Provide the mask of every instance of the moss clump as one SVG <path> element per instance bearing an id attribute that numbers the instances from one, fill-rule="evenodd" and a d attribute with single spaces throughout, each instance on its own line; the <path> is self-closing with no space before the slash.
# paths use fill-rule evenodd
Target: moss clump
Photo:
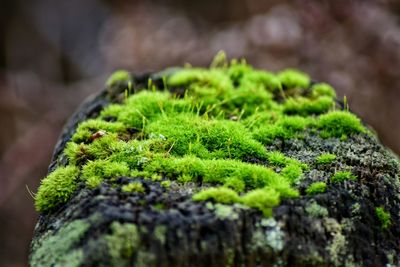
<path id="1" fill-rule="evenodd" d="M 296 88 L 308 88 L 310 84 L 310 77 L 306 74 L 300 71 L 293 69 L 288 69 L 283 71 L 278 74 L 278 78 L 280 81 L 283 87 L 287 89 Z"/>
<path id="2" fill-rule="evenodd" d="M 117 162 L 112 162 L 105 160 L 97 160 L 95 161 L 89 161 L 82 169 L 82 176 L 83 180 L 85 180 L 87 185 L 92 188 L 96 187 L 106 178 L 114 178 L 122 176 L 129 176 L 130 170 L 128 166 L 125 162 L 121 163 Z"/>
<path id="3" fill-rule="evenodd" d="M 326 192 L 327 186 L 325 182 L 314 182 L 316 183 L 312 183 L 306 190 L 306 193 L 309 195 L 315 195 L 317 194 Z"/>
<path id="4" fill-rule="evenodd" d="M 130 73 L 125 70 L 117 70 L 107 79 L 106 83 L 107 87 L 111 87 L 119 83 L 126 82 L 130 81 L 132 78 L 130 74 Z"/>
<path id="5" fill-rule="evenodd" d="M 197 193 L 193 196 L 193 200 L 198 201 L 203 201 L 212 200 L 219 203 L 230 204 L 231 204 L 239 202 L 239 196 L 234 190 L 222 187 L 218 187 L 220 188 L 211 188 L 205 189 Z"/>
<path id="6" fill-rule="evenodd" d="M 336 159 L 336 155 L 328 153 L 320 155 L 316 159 L 316 163 L 320 165 L 330 164 L 331 163 Z"/>
<path id="7" fill-rule="evenodd" d="M 318 121 L 318 126 L 321 130 L 321 136 L 325 138 L 332 137 L 339 137 L 343 139 L 346 139 L 348 135 L 355 133 L 361 133 L 365 132 L 365 128 L 363 127 L 359 118 L 352 114 L 346 111 L 334 111 L 320 116 L 319 123 Z"/>
<path id="8" fill-rule="evenodd" d="M 376 210 L 375 211 L 376 215 L 378 218 L 381 224 L 382 229 L 386 229 L 390 227 L 391 223 L 391 216 L 389 212 L 385 211 L 386 210 L 382 207 L 378 207 L 374 209 Z"/>
<path id="9" fill-rule="evenodd" d="M 272 208 L 276 206 L 280 203 L 280 196 L 279 192 L 278 192 L 272 188 L 268 187 L 265 188 L 253 190 L 244 195 L 241 199 L 241 202 L 245 205 L 259 210 L 262 211 L 265 216 L 271 216 L 272 214 Z"/>
<path id="10" fill-rule="evenodd" d="M 140 182 L 132 182 L 128 184 L 122 186 L 121 190 L 124 192 L 134 192 L 141 193 L 145 192 L 145 189 L 142 183 Z"/>
<path id="11" fill-rule="evenodd" d="M 243 61 L 227 62 L 225 57 L 219 55 L 211 68 L 185 68 L 169 73 L 163 79 L 165 87 L 172 90 L 158 90 L 150 79 L 147 90 L 121 95 L 122 103 L 112 103 L 101 111 L 98 117 L 81 123 L 64 150 L 70 170 L 74 170 L 72 175 L 60 174 L 65 171 L 62 166 L 52 175 L 44 179 L 36 200 L 36 206 L 39 211 L 49 211 L 67 201 L 81 180 L 89 188 L 97 187 L 102 182 L 110 183 L 126 192 L 144 192 L 138 183 L 121 184 L 117 178 L 121 176 L 138 177 L 155 181 L 168 188 L 171 182 L 182 184 L 190 182 L 205 189 L 192 196 L 195 201 L 211 201 L 225 203 L 240 203 L 260 210 L 266 215 L 270 215 L 273 206 L 278 205 L 281 199 L 300 196 L 296 186 L 308 169 L 307 165 L 278 151 L 268 151 L 265 147 L 279 141 L 284 142 L 288 139 L 300 139 L 310 133 L 319 133 L 325 137 L 342 138 L 365 131 L 358 118 L 348 112 L 335 111 L 335 94 L 333 88 L 326 84 L 311 84 L 309 76 L 301 72 L 291 69 L 275 74 L 255 69 Z M 118 70 L 106 83 L 110 89 L 117 87 L 131 89 L 132 76 L 127 72 Z M 186 93 L 177 95 L 171 92 L 183 87 Z M 49 185 L 48 180 L 62 180 L 61 183 Z"/>
<path id="12" fill-rule="evenodd" d="M 358 180 L 357 179 L 357 177 L 349 171 L 339 171 L 341 172 L 336 172 L 331 178 L 330 180 L 335 183 L 336 182 L 341 182 L 349 180 L 354 181 Z"/>
<path id="13" fill-rule="evenodd" d="M 78 186 L 76 181 L 79 174 L 79 169 L 74 166 L 68 166 L 66 167 L 61 167 L 57 169 L 42 180 L 38 191 L 35 197 L 35 206 L 38 211 L 43 212 L 48 212 L 62 204 L 66 203 L 70 198 Z"/>

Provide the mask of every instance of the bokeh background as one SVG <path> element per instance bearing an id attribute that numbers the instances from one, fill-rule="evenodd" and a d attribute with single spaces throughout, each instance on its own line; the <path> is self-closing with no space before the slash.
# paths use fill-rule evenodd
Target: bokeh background
<path id="1" fill-rule="evenodd" d="M 320 0 L 310 1 L 212 0 L 193 1 L 175 0 L 143 1 L 70 0 L 66 1 L 42 0 L 1 0 L 0 6 L 0 266 L 26 266 L 29 243 L 37 216 L 28 189 L 35 192 L 40 180 L 46 173 L 53 147 L 65 121 L 87 96 L 100 90 L 108 74 L 115 69 L 124 68 L 140 73 L 164 68 L 189 62 L 193 65 L 207 66 L 218 50 L 225 50 L 229 57 L 244 57 L 254 66 L 274 71 L 289 67 L 296 67 L 310 74 L 316 80 L 330 82 L 337 90 L 340 98 L 346 95 L 353 110 L 376 130 L 383 143 L 400 153 L 400 1 L 337 0 L 327 1 Z"/>

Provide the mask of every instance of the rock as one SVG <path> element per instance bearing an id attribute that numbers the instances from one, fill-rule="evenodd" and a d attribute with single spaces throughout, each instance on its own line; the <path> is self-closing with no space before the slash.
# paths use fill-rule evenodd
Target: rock
<path id="1" fill-rule="evenodd" d="M 400 204 L 399 163 L 397 157 L 381 145 L 373 133 L 335 99 L 334 91 L 327 85 L 310 81 L 307 75 L 292 69 L 275 75 L 253 69 L 245 63 L 232 62 L 228 65 L 220 55 L 211 69 L 173 69 L 149 75 L 134 76 L 126 72 L 117 72 L 107 83 L 107 88 L 81 106 L 67 124 L 55 149 L 48 176 L 43 180 L 36 196 L 36 207 L 41 214 L 31 245 L 30 266 L 340 266 L 398 266 L 400 254 Z"/>

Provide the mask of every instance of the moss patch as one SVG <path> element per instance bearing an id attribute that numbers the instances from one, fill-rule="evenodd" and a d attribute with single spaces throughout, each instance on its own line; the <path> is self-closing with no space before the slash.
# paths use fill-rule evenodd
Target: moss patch
<path id="1" fill-rule="evenodd" d="M 69 199 L 81 180 L 88 188 L 94 188 L 105 182 L 118 186 L 126 193 L 145 192 L 138 183 L 120 184 L 118 176 L 138 177 L 159 182 L 168 189 L 172 181 L 179 184 L 192 183 L 202 189 L 194 192 L 193 201 L 211 201 L 226 204 L 239 203 L 259 210 L 266 216 L 272 215 L 272 208 L 285 198 L 299 197 L 299 193 L 296 187 L 309 168 L 306 164 L 279 151 L 270 151 L 265 147 L 273 143 L 293 139 L 301 139 L 311 131 L 327 138 L 346 138 L 351 135 L 365 133 L 364 128 L 357 117 L 349 112 L 336 110 L 334 88 L 324 83 L 311 84 L 308 74 L 292 69 L 282 71 L 277 74 L 254 69 L 243 61 L 228 62 L 220 55 L 211 68 L 182 68 L 163 77 L 164 89 L 158 88 L 149 79 L 148 88 L 130 95 L 133 79 L 126 71 L 118 71 L 106 82 L 109 89 L 121 85 L 129 91 L 123 98 L 122 103 L 112 103 L 101 111 L 98 117 L 82 122 L 66 146 L 64 153 L 68 160 L 68 166 L 59 168 L 43 180 L 36 199 L 36 206 L 39 211 L 50 212 Z M 332 159 L 331 155 L 316 160 L 322 164 Z M 176 88 L 184 88 L 184 94 L 174 94 Z M 315 185 L 312 194 L 323 190 Z"/>
<path id="2" fill-rule="evenodd" d="M 385 211 L 386 210 L 382 207 L 377 207 L 375 210 L 376 215 L 378 218 L 381 224 L 382 229 L 388 229 L 391 224 L 391 216 L 389 212 Z"/>

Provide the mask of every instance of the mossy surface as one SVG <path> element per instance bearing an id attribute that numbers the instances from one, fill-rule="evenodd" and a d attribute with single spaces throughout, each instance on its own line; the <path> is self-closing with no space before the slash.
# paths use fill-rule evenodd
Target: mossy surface
<path id="1" fill-rule="evenodd" d="M 298 160 L 286 156 L 278 151 L 269 151 L 264 147 L 277 139 L 302 138 L 307 130 L 326 132 L 341 136 L 364 131 L 356 118 L 345 112 L 334 111 L 334 94 L 327 84 L 313 84 L 313 92 L 308 98 L 303 93 L 310 88 L 310 79 L 306 74 L 292 69 L 282 71 L 276 75 L 255 69 L 243 62 L 232 61 L 209 69 L 189 68 L 175 72 L 164 80 L 166 87 L 185 87 L 185 95 L 177 95 L 165 90 L 155 91 L 156 88 L 149 79 L 148 89 L 132 95 L 126 95 L 122 103 L 110 105 L 100 112 L 100 117 L 81 122 L 64 151 L 69 163 L 67 168 L 73 168 L 89 188 L 98 187 L 105 179 L 112 181 L 121 176 L 137 176 L 149 179 L 157 179 L 161 181 L 165 178 L 183 183 L 194 182 L 209 186 L 225 186 L 211 196 L 214 189 L 208 189 L 195 195 L 194 199 L 210 200 L 227 203 L 227 199 L 216 196 L 226 194 L 229 188 L 231 194 L 246 194 L 238 197 L 243 204 L 257 208 L 267 215 L 266 206 L 270 209 L 279 203 L 281 198 L 294 197 L 299 195 L 294 185 L 302 176 L 308 165 Z M 46 200 L 58 197 L 39 193 L 36 200 L 39 211 L 48 212 L 58 205 L 67 201 L 71 193 L 46 204 Z M 106 82 L 109 87 L 124 84 L 131 86 L 130 74 L 119 70 Z M 44 184 L 58 175 L 58 170 L 43 180 Z M 343 126 L 335 126 L 341 117 L 348 118 Z M 127 192 L 136 189 L 131 185 L 124 185 L 123 190 Z M 255 159 L 259 164 L 251 163 Z M 326 115 L 316 116 L 328 112 Z"/>
<path id="2" fill-rule="evenodd" d="M 193 262 L 203 266 L 262 266 L 264 262 L 279 266 L 381 266 L 389 262 L 398 264 L 396 241 L 399 234 L 399 201 L 398 162 L 361 123 L 356 116 L 336 104 L 334 88 L 326 84 L 312 82 L 307 75 L 295 70 L 282 71 L 276 74 L 254 69 L 243 61 L 226 62 L 221 56 L 210 68 L 185 68 L 169 70 L 149 76 L 114 75 L 101 95 L 85 107 L 68 129 L 56 151 L 50 173 L 43 181 L 36 198 L 36 207 L 43 214 L 36 230 L 37 240 L 74 220 L 86 219 L 91 227 L 68 250 L 75 260 L 85 266 L 186 266 Z M 36 242 L 32 250 L 36 250 L 45 243 Z"/>

